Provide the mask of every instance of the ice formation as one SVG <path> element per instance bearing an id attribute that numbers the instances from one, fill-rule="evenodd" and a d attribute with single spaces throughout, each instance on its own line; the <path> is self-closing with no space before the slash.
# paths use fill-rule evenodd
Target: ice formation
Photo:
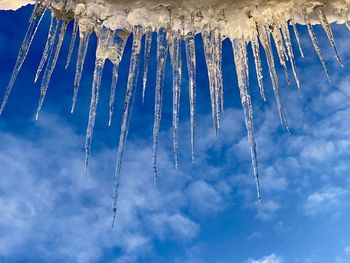
<path id="1" fill-rule="evenodd" d="M 228 37 L 232 44 L 239 91 L 244 114 L 258 199 L 260 201 L 259 177 L 256 145 L 254 136 L 253 113 L 250 95 L 247 46 L 250 42 L 252 50 L 261 98 L 266 99 L 263 85 L 262 56 L 264 50 L 282 127 L 288 131 L 288 127 L 280 95 L 280 88 L 274 63 L 279 63 L 283 66 L 288 83 L 291 81 L 287 71 L 290 64 L 296 86 L 301 89 L 295 62 L 295 49 L 300 56 L 304 57 L 296 25 L 298 23 L 306 26 L 313 45 L 328 79 L 330 79 L 317 38 L 313 29 L 313 24 L 321 24 L 334 51 L 337 62 L 342 65 L 330 25 L 334 22 L 344 24 L 350 29 L 349 18 L 349 0 L 282 0 L 278 1 L 254 0 L 250 1 L 240 0 L 141 0 L 37 0 L 29 22 L 29 26 L 22 45 L 0 109 L 0 115 L 6 104 L 18 74 L 29 50 L 37 29 L 46 10 L 51 10 L 51 21 L 46 44 L 35 78 L 37 82 L 43 70 L 41 85 L 41 93 L 36 118 L 38 118 L 58 59 L 68 23 L 74 23 L 66 66 L 69 66 L 76 39 L 79 35 L 79 43 L 71 111 L 74 112 L 90 35 L 95 32 L 98 39 L 85 148 L 86 149 L 85 172 L 87 168 L 96 117 L 102 74 L 105 62 L 108 58 L 114 65 L 109 106 L 109 125 L 111 124 L 115 98 L 115 93 L 119 66 L 127 40 L 132 37 L 132 50 L 118 147 L 113 200 L 113 210 L 116 214 L 121 168 L 137 85 L 138 75 L 143 73 L 142 100 L 146 93 L 150 53 L 153 32 L 157 32 L 157 64 L 155 94 L 153 137 L 153 149 L 154 187 L 156 187 L 158 142 L 162 108 L 164 75 L 166 61 L 169 56 L 172 68 L 173 82 L 173 146 L 175 166 L 179 170 L 179 142 L 178 135 L 182 69 L 182 62 L 187 66 L 189 80 L 190 121 L 192 161 L 195 162 L 196 106 L 196 73 L 195 34 L 201 34 L 203 40 L 204 52 L 208 73 L 213 124 L 215 135 L 221 125 L 220 121 L 224 108 L 224 101 L 222 71 L 222 41 Z M 33 1 L 25 0 L 1 0 L 0 9 L 15 9 Z M 181 58 L 181 41 L 185 42 L 186 59 Z M 141 55 L 144 59 L 143 72 L 139 71 Z M 296 38 L 297 47 L 292 46 L 292 37 Z M 274 46 L 277 51 L 277 59 L 273 54 Z"/>

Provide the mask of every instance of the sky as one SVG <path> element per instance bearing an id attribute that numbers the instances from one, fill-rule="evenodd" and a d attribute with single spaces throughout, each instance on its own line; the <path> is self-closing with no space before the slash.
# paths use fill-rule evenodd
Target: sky
<path id="1" fill-rule="evenodd" d="M 120 68 L 116 99 L 116 107 L 112 125 L 108 127 L 108 104 L 112 67 L 109 61 L 104 71 L 89 169 L 87 175 L 83 176 L 85 136 L 94 63 L 95 35 L 91 38 L 75 114 L 70 114 L 75 64 L 64 70 L 72 26 L 70 24 L 39 120 L 35 122 L 34 117 L 40 93 L 40 82 L 34 85 L 33 80 L 45 44 L 50 17 L 47 13 L 38 31 L 5 110 L 0 118 L 0 262 L 180 262 L 197 263 L 208 262 L 277 263 L 350 262 L 349 190 L 350 148 L 350 53 L 347 46 L 350 34 L 344 25 L 332 25 L 344 68 L 337 64 L 330 45 L 320 26 L 315 27 L 332 81 L 328 83 L 305 28 L 298 26 L 305 58 L 300 58 L 293 33 L 293 43 L 302 92 L 300 96 L 293 80 L 287 85 L 282 67 L 276 62 L 290 133 L 286 134 L 281 128 L 265 60 L 263 59 L 264 83 L 268 101 L 264 102 L 260 99 L 251 51 L 249 45 L 250 87 L 252 96 L 263 202 L 259 206 L 257 202 L 246 133 L 239 97 L 230 41 L 223 42 L 223 74 L 225 98 L 225 108 L 220 133 L 215 137 L 212 126 L 208 82 L 201 38 L 197 36 L 197 115 L 196 163 L 192 166 L 189 129 L 188 77 L 184 65 L 183 70 L 180 117 L 180 171 L 176 173 L 172 148 L 172 119 L 171 68 L 167 59 L 158 164 L 159 170 L 158 191 L 153 192 L 152 139 L 155 69 L 155 47 L 153 43 L 151 65 L 145 103 L 141 104 L 141 85 L 138 85 L 133 114 L 122 168 L 120 196 L 115 227 L 111 229 L 113 181 L 120 121 L 124 99 L 130 53 L 129 40 Z M 17 11 L 0 11 L 0 86 L 2 95 L 10 77 L 32 8 L 25 7 Z M 76 49 L 72 61 L 76 59 Z"/>

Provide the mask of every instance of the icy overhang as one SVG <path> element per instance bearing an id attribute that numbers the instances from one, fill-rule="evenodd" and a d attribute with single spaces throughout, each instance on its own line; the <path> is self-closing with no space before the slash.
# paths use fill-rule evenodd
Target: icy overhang
<path id="1" fill-rule="evenodd" d="M 190 32 L 196 33 L 200 32 L 207 27 L 211 29 L 218 28 L 222 35 L 231 38 L 238 36 L 248 36 L 255 30 L 256 22 L 264 24 L 272 24 L 281 20 L 288 21 L 290 18 L 290 13 L 293 12 L 297 23 L 301 23 L 305 22 L 301 18 L 301 10 L 304 8 L 314 24 L 319 22 L 312 13 L 317 8 L 322 8 L 330 23 L 334 22 L 343 23 L 347 20 L 349 0 L 313 0 L 309 1 L 299 0 L 285 0 L 277 1 L 255 0 L 251 1 L 241 0 L 165 0 L 145 0 L 141 1 L 131 0 L 78 0 L 80 1 L 67 0 L 64 12 L 71 12 L 74 17 L 80 19 L 80 25 L 82 29 L 101 24 L 111 29 L 115 29 L 119 28 L 130 30 L 136 25 L 141 25 L 145 28 L 149 27 L 153 30 L 157 30 L 161 27 L 170 28 L 175 31 L 180 31 L 184 36 Z M 15 9 L 32 2 L 28 0 L 0 0 L 0 9 Z M 59 11 L 62 10 L 65 1 L 54 0 L 50 0 L 52 8 Z"/>

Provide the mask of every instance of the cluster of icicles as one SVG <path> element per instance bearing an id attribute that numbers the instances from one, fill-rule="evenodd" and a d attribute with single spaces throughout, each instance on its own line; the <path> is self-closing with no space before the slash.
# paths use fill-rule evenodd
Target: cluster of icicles
<path id="1" fill-rule="evenodd" d="M 36 73 L 35 83 L 43 70 L 39 103 L 36 114 L 36 119 L 38 119 L 52 75 L 58 59 L 68 23 L 72 20 L 74 24 L 67 60 L 66 69 L 69 65 L 78 32 L 80 37 L 74 83 L 73 101 L 71 111 L 73 113 L 77 98 L 90 36 L 92 32 L 96 33 L 98 40 L 87 131 L 86 136 L 86 144 L 85 173 L 88 165 L 91 144 L 95 122 L 102 74 L 106 59 L 110 60 L 114 65 L 109 105 L 109 125 L 111 124 L 118 76 L 118 69 L 127 40 L 132 35 L 132 48 L 128 79 L 121 125 L 121 129 L 118 149 L 113 200 L 114 218 L 117 208 L 119 181 L 123 156 L 136 90 L 139 72 L 140 56 L 144 56 L 144 63 L 142 99 L 144 99 L 149 65 L 152 36 L 152 30 L 138 25 L 130 31 L 123 29 L 112 30 L 97 24 L 93 28 L 81 30 L 77 19 L 67 16 L 59 16 L 56 9 L 51 15 L 51 22 L 46 43 L 41 60 Z M 265 100 L 260 52 L 260 43 L 264 50 L 282 127 L 288 131 L 287 123 L 280 96 L 280 92 L 272 48 L 273 41 L 278 54 L 279 61 L 283 67 L 288 81 L 287 61 L 290 64 L 297 87 L 300 88 L 288 24 L 289 22 L 296 38 L 300 55 L 304 57 L 294 19 L 294 13 L 290 12 L 289 21 L 276 21 L 272 24 L 262 24 L 256 22 L 256 29 L 250 38 L 239 37 L 231 40 L 234 53 L 234 60 L 241 100 L 243 108 L 248 136 L 258 199 L 260 201 L 259 179 L 256 146 L 254 135 L 252 106 L 248 87 L 249 73 L 246 47 L 250 42 L 254 58 L 255 66 L 261 97 Z M 164 74 L 167 56 L 169 51 L 172 66 L 173 84 L 173 149 L 175 157 L 175 166 L 178 170 L 179 149 L 178 142 L 179 114 L 182 69 L 181 41 L 185 41 L 186 53 L 186 62 L 189 79 L 190 123 L 192 154 L 192 162 L 195 158 L 196 108 L 196 77 L 195 36 L 196 32 L 183 35 L 178 31 L 173 31 L 170 26 L 158 28 L 157 33 L 157 64 L 155 94 L 153 137 L 153 151 L 154 187 L 156 187 L 157 173 L 157 152 L 162 106 Z M 220 118 L 224 108 L 224 101 L 222 71 L 222 44 L 223 38 L 218 29 L 207 26 L 200 32 L 202 36 L 208 73 L 214 130 L 216 134 L 220 126 Z M 50 8 L 45 1 L 37 1 L 30 19 L 29 27 L 19 52 L 17 60 L 1 106 L 0 113 L 3 111 L 19 71 L 27 55 L 34 36 L 46 10 Z M 329 77 L 324 60 L 308 14 L 302 7 L 298 12 L 298 16 L 303 18 L 314 47 L 328 78 Z M 313 10 L 313 14 L 319 19 L 334 50 L 338 63 L 342 66 L 336 47 L 332 32 L 322 7 Z"/>

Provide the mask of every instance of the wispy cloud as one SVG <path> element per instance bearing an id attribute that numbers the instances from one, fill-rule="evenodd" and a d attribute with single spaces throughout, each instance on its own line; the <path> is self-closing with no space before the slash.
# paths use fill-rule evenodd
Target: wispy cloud
<path id="1" fill-rule="evenodd" d="M 336 211 L 341 205 L 345 203 L 346 198 L 350 192 L 344 188 L 336 187 L 332 188 L 327 188 L 313 193 L 308 196 L 304 204 L 305 213 L 308 215 L 315 215 L 321 213 L 327 213 L 332 211 Z"/>
<path id="2" fill-rule="evenodd" d="M 350 246 L 348 246 L 344 248 L 344 251 L 345 255 L 350 256 Z"/>
<path id="3" fill-rule="evenodd" d="M 0 259 L 6 260 L 27 258 L 34 253 L 40 254 L 42 259 L 53 261 L 95 262 L 102 257 L 104 251 L 118 248 L 118 262 L 127 262 L 136 261 L 140 255 L 152 254 L 154 240 L 172 240 L 182 242 L 189 242 L 198 236 L 201 226 L 195 221 L 201 214 L 218 213 L 224 208 L 228 190 L 225 181 L 219 180 L 214 186 L 201 179 L 184 174 L 177 175 L 173 166 L 172 159 L 163 154 L 160 168 L 160 186 L 157 192 L 152 191 L 152 171 L 150 163 L 152 153 L 150 147 L 142 147 L 136 142 L 129 142 L 123 168 L 116 226 L 111 230 L 111 199 L 115 154 L 114 150 L 102 149 L 92 156 L 89 174 L 85 178 L 82 174 L 83 154 L 81 147 L 82 139 L 59 118 L 49 115 L 43 115 L 36 131 L 46 135 L 30 139 L 1 132 L 0 161 L 1 171 L 0 204 Z"/>
<path id="4" fill-rule="evenodd" d="M 247 263 L 283 263 L 283 258 L 280 256 L 274 253 L 273 254 L 266 256 L 260 259 L 248 259 Z"/>

